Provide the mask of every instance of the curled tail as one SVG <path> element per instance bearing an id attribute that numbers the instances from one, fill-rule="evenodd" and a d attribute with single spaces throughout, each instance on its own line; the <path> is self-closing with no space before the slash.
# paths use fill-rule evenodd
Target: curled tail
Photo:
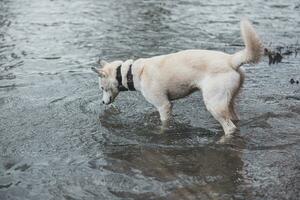
<path id="1" fill-rule="evenodd" d="M 258 63 L 263 54 L 263 46 L 260 39 L 258 35 L 255 31 L 250 21 L 246 19 L 243 19 L 240 24 L 241 28 L 241 34 L 246 48 L 232 55 L 231 60 L 231 64 L 232 68 L 237 69 L 244 64 L 251 63 Z"/>

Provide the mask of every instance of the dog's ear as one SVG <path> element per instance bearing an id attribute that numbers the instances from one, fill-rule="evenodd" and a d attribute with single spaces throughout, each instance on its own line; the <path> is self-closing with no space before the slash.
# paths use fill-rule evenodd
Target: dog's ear
<path id="1" fill-rule="evenodd" d="M 107 74 L 104 70 L 95 68 L 96 67 L 91 67 L 92 71 L 93 71 L 99 75 L 97 76 L 101 76 L 99 77 L 103 78 L 107 77 Z"/>
<path id="2" fill-rule="evenodd" d="M 108 65 L 108 62 L 104 60 L 99 59 L 98 62 L 98 64 L 102 67 L 106 65 L 107 63 Z"/>

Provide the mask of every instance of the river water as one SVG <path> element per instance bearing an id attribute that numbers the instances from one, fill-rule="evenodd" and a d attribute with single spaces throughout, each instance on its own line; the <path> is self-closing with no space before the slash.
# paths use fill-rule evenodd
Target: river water
<path id="1" fill-rule="evenodd" d="M 90 69 L 100 57 L 108 60 L 147 57 L 174 52 L 185 49 L 213 49 L 232 53 L 242 48 L 238 20 L 245 15 L 251 19 L 267 47 L 281 46 L 287 49 L 299 50 L 300 20 L 300 4 L 298 0 L 246 1 L 231 0 L 227 1 L 217 0 L 208 1 L 186 0 L 146 1 L 130 0 L 126 1 L 66 0 L 1 0 L 0 6 L 0 200 L 38 200 L 143 199 L 221 199 L 300 199 L 300 84 L 290 84 L 290 79 L 300 80 L 300 62 L 295 53 L 284 55 L 283 62 L 269 66 L 267 57 L 257 66 L 245 65 L 247 77 L 237 105 L 241 120 L 239 124 L 240 131 L 232 138 L 219 143 L 223 133 L 220 126 L 205 109 L 201 95 L 197 93 L 174 103 L 174 120 L 168 130 L 162 135 L 159 130 L 159 116 L 155 109 L 137 92 L 125 92 L 120 94 L 112 106 L 103 106 L 96 76 Z"/>

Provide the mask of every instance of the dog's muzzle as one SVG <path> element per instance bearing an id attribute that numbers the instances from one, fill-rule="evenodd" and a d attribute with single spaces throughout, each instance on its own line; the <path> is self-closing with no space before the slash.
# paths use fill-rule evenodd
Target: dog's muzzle
<path id="1" fill-rule="evenodd" d="M 112 103 L 112 97 L 110 97 L 108 102 L 106 102 L 102 100 L 102 102 L 103 104 L 108 105 Z"/>

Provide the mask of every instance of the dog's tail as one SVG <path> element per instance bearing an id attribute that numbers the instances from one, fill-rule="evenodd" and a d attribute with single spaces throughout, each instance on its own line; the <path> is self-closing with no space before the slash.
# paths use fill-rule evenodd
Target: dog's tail
<path id="1" fill-rule="evenodd" d="M 261 41 L 258 35 L 255 31 L 250 21 L 246 19 L 242 19 L 240 24 L 241 30 L 241 34 L 246 48 L 232 55 L 231 60 L 231 64 L 232 68 L 237 69 L 244 64 L 250 63 L 254 63 L 254 64 L 259 62 L 263 54 L 263 46 Z"/>

